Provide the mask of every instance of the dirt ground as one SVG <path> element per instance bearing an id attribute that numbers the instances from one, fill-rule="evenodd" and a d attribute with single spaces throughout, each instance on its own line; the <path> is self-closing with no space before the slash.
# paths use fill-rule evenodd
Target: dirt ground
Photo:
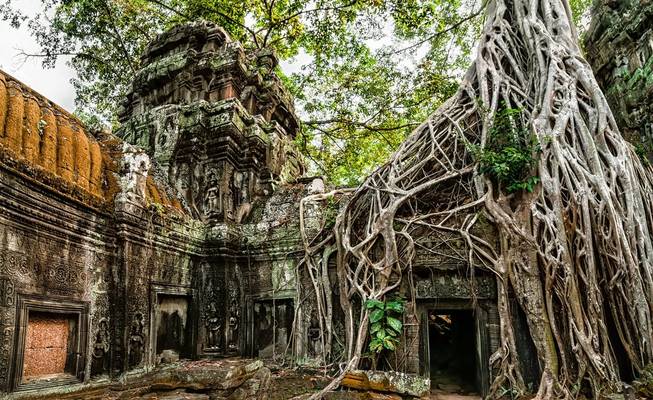
<path id="1" fill-rule="evenodd" d="M 430 400 L 481 400 L 481 396 L 471 395 L 464 395 L 448 393 L 440 390 L 435 390 L 431 392 Z"/>

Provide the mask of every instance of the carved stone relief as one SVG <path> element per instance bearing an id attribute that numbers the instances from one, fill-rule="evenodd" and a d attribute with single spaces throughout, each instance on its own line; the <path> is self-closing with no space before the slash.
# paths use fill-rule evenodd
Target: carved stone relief
<path id="1" fill-rule="evenodd" d="M 143 360 L 145 343 L 144 328 L 144 318 L 141 312 L 135 313 L 131 324 L 129 340 L 129 367 L 135 367 L 140 365 Z"/>
<path id="2" fill-rule="evenodd" d="M 110 336 L 108 320 L 107 318 L 101 318 L 98 323 L 92 350 L 92 359 L 91 374 L 94 375 L 108 371 L 109 367 L 109 353 L 111 341 Z"/>

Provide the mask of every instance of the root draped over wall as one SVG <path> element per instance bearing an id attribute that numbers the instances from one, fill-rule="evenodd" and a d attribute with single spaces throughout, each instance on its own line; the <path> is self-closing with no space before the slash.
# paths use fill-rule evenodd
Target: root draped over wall
<path id="1" fill-rule="evenodd" d="M 640 372 L 653 358 L 652 302 L 653 298 L 653 170 L 641 163 L 632 146 L 622 138 L 605 98 L 579 48 L 567 0 L 490 0 L 477 56 L 461 83 L 459 91 L 412 133 L 390 160 L 365 180 L 338 215 L 331 239 L 309 244 L 306 257 L 317 267 L 335 244 L 341 303 L 346 315 L 346 368 L 356 367 L 363 352 L 369 319 L 363 306 L 357 319 L 351 307 L 368 299 L 380 299 L 396 290 L 403 279 L 410 279 L 417 238 L 432 231 L 458 235 L 466 241 L 469 267 L 491 270 L 497 277 L 501 346 L 490 360 L 498 374 L 493 379 L 491 394 L 506 386 L 521 394 L 527 391 L 521 375 L 508 297 L 513 293 L 526 317 L 542 372 L 537 399 L 573 398 L 581 388 L 591 391 L 593 396 L 619 390 L 621 378 L 615 348 L 625 349 L 626 367 Z M 487 146 L 494 118 L 502 106 L 523 110 L 516 118 L 540 144 L 532 174 L 541 180 L 532 193 L 523 191 L 510 194 L 480 171 L 473 149 Z M 479 220 L 487 219 L 499 229 L 498 246 L 475 233 Z"/>

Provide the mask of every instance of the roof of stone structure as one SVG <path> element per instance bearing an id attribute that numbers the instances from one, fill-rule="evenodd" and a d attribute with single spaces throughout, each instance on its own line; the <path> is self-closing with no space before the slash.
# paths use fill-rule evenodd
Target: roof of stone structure
<path id="1" fill-rule="evenodd" d="M 141 68 L 135 77 L 132 86 L 119 113 L 121 122 L 158 106 L 172 104 L 187 104 L 203 100 L 214 102 L 221 99 L 238 98 L 251 115 L 262 115 L 268 122 L 277 121 L 291 137 L 295 137 L 299 128 L 299 121 L 295 113 L 293 100 L 274 70 L 278 63 L 276 56 L 269 50 L 245 50 L 239 42 L 235 41 L 218 25 L 204 20 L 192 23 L 179 25 L 159 35 L 149 45 L 141 58 Z"/>
<path id="2" fill-rule="evenodd" d="M 66 196 L 71 197 L 87 205 L 99 208 L 108 208 L 113 204 L 114 196 L 120 191 L 116 179 L 121 167 L 118 162 L 123 148 L 123 142 L 115 136 L 105 133 L 92 134 L 79 119 L 5 72 L 0 70 L 0 164 L 13 170 L 27 179 L 47 187 Z M 147 197 L 150 202 L 181 209 L 180 202 L 170 195 L 149 176 L 147 183 Z"/>

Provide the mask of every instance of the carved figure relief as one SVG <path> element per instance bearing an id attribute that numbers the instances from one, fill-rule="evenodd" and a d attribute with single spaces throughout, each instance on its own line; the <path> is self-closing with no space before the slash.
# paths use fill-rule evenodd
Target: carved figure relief
<path id="1" fill-rule="evenodd" d="M 322 345 L 321 340 L 322 334 L 317 319 L 314 315 L 311 319 L 311 323 L 307 332 L 309 347 L 309 355 L 314 357 L 322 354 Z"/>
<path id="2" fill-rule="evenodd" d="M 105 318 L 99 319 L 97 331 L 95 337 L 95 341 L 93 345 L 92 356 L 93 358 L 91 368 L 91 373 L 93 375 L 108 371 L 109 365 L 110 336 L 109 331 L 108 320 Z"/>
<path id="3" fill-rule="evenodd" d="M 98 323 L 98 330 L 96 336 L 92 354 L 94 358 L 102 358 L 108 353 L 110 346 L 109 331 L 108 326 L 108 322 L 106 318 L 102 318 Z"/>
<path id="4" fill-rule="evenodd" d="M 245 219 L 250 213 L 252 206 L 249 197 L 249 177 L 246 173 L 238 172 L 234 176 L 235 185 L 234 186 L 235 190 L 234 197 L 234 203 L 236 206 L 235 220 L 238 224 Z"/>
<path id="5" fill-rule="evenodd" d="M 204 351 L 211 352 L 217 352 L 221 351 L 220 340 L 222 329 L 222 325 L 220 321 L 215 302 L 211 302 L 208 307 L 206 323 L 205 322 L 207 334 L 206 341 L 207 346 Z"/>
<path id="6" fill-rule="evenodd" d="M 137 311 L 134 315 L 130 330 L 129 353 L 129 364 L 131 367 L 138 366 L 142 362 L 144 349 L 145 340 L 143 331 L 144 327 L 143 314 Z"/>
<path id="7" fill-rule="evenodd" d="M 146 183 L 148 172 L 151 166 L 149 156 L 134 146 L 123 144 L 123 167 L 120 174 L 120 185 L 122 190 L 120 195 L 120 199 L 129 201 L 140 202 L 144 201 L 146 193 Z"/>
<path id="8" fill-rule="evenodd" d="M 222 198 L 219 187 L 219 182 L 217 178 L 215 170 L 211 170 L 207 177 L 207 186 L 204 197 L 204 203 L 206 214 L 209 217 L 217 216 L 222 213 Z"/>
<path id="9" fill-rule="evenodd" d="M 238 342 L 239 336 L 238 337 L 240 312 L 236 298 L 231 298 L 231 304 L 229 308 L 230 317 L 229 318 L 229 322 L 228 341 L 227 350 L 231 353 L 238 352 L 239 346 Z"/>

